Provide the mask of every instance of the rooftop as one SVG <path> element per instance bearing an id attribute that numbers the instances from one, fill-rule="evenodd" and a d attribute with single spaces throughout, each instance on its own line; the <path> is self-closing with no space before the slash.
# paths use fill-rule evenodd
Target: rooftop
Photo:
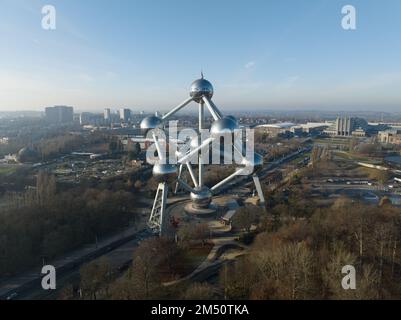
<path id="1" fill-rule="evenodd" d="M 269 124 L 258 125 L 256 128 L 272 128 L 283 129 L 290 128 L 294 126 L 295 126 L 295 124 L 290 122 L 279 122 L 281 123 Z"/>

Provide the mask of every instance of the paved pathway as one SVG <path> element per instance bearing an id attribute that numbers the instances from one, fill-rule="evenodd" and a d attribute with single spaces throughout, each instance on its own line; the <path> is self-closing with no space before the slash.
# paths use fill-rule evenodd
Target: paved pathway
<path id="1" fill-rule="evenodd" d="M 214 245 L 206 258 L 192 273 L 182 278 L 169 282 L 164 283 L 165 286 L 169 286 L 181 283 L 193 279 L 206 270 L 218 265 L 222 263 L 223 261 L 236 259 L 237 257 L 246 253 L 248 247 L 236 241 L 239 235 L 231 233 L 231 226 L 224 225 L 218 220 L 214 219 L 207 222 L 211 231 L 212 239 L 210 240 Z M 229 201 L 231 202 L 226 204 L 229 209 L 238 208 L 236 201 Z M 226 254 L 225 251 L 229 249 L 233 249 L 236 250 Z"/>

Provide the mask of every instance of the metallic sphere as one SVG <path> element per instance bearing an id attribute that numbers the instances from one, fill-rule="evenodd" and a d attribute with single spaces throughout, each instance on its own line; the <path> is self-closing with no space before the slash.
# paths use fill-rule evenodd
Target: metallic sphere
<path id="1" fill-rule="evenodd" d="M 224 118 L 227 118 L 233 120 L 238 126 L 239 123 L 236 117 L 232 116 L 233 115 L 229 115 Z"/>
<path id="2" fill-rule="evenodd" d="M 190 95 L 197 103 L 201 102 L 201 98 L 204 96 L 209 97 L 207 98 L 212 98 L 214 90 L 212 85 L 208 80 L 201 78 L 202 79 L 195 80 L 192 84 L 190 90 Z"/>
<path id="3" fill-rule="evenodd" d="M 199 137 L 195 136 L 197 137 L 193 137 L 190 142 L 190 146 L 191 150 L 193 150 L 199 147 Z"/>
<path id="4" fill-rule="evenodd" d="M 175 153 L 176 157 L 179 159 L 183 157 L 191 151 L 199 147 L 199 143 L 197 135 L 196 137 L 191 138 L 188 142 L 187 140 L 184 146 L 184 144 L 178 146 L 178 150 Z M 189 158 L 192 159 L 192 158 L 193 157 Z"/>
<path id="5" fill-rule="evenodd" d="M 249 159 L 245 158 L 243 159 L 242 164 L 245 166 L 252 167 L 252 172 L 248 173 L 250 174 L 254 174 L 260 171 L 263 167 L 264 159 L 263 161 L 263 156 L 257 153 L 254 153 L 253 159 Z"/>
<path id="6" fill-rule="evenodd" d="M 40 160 L 39 154 L 33 149 L 29 147 L 25 147 L 18 151 L 16 158 L 18 162 L 23 163 L 35 162 Z"/>
<path id="7" fill-rule="evenodd" d="M 149 130 L 159 128 L 163 127 L 162 126 L 162 120 L 160 117 L 154 116 L 147 116 L 149 117 L 145 117 L 141 122 L 140 127 L 142 130 Z"/>
<path id="8" fill-rule="evenodd" d="M 235 130 L 239 128 L 238 124 L 233 120 L 232 119 L 227 117 L 224 117 L 214 122 L 211 127 L 211 134 L 215 136 L 218 136 L 223 135 L 227 133 L 234 133 Z"/>
<path id="9" fill-rule="evenodd" d="M 175 180 L 177 176 L 177 169 L 176 165 L 166 164 L 155 164 L 153 167 L 153 175 L 155 178 L 157 182 L 165 182 L 169 183 L 175 181 Z"/>
<path id="10" fill-rule="evenodd" d="M 212 194 L 209 188 L 205 187 L 199 188 L 201 187 L 196 187 L 198 188 L 195 188 L 196 193 L 191 193 L 190 197 L 191 197 L 192 202 L 195 209 L 200 209 L 209 207 L 210 204 L 212 200 Z"/>

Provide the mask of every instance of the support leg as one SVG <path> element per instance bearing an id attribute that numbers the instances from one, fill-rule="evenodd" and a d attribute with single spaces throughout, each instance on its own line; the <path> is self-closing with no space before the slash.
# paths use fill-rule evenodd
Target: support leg
<path id="1" fill-rule="evenodd" d="M 180 164 L 179 168 L 178 179 L 181 179 L 183 171 L 183 164 Z M 180 185 L 178 181 L 177 180 L 174 192 L 175 196 L 178 193 Z"/>
<path id="2" fill-rule="evenodd" d="M 262 189 L 259 178 L 256 174 L 255 176 L 254 174 L 253 179 L 260 201 L 260 205 L 264 205 L 265 204 L 265 200 Z"/>
<path id="3" fill-rule="evenodd" d="M 155 198 L 148 225 L 155 233 L 159 233 L 160 236 L 164 236 L 166 231 L 166 206 L 167 196 L 168 190 L 167 183 L 163 182 L 164 183 L 159 183 Z"/>
<path id="4" fill-rule="evenodd" d="M 202 158 L 202 149 L 201 149 L 199 154 L 198 167 L 199 174 L 198 181 L 198 185 L 201 189 L 203 186 L 203 175 L 204 177 Z M 199 135 L 201 135 L 201 132 L 203 128 L 204 122 L 204 105 L 203 100 L 200 104 L 199 102 Z"/>

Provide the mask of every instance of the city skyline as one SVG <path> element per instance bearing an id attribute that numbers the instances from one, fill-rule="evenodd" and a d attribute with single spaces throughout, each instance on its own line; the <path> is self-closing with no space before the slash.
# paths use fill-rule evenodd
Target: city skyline
<path id="1" fill-rule="evenodd" d="M 343 1 L 313 1 L 291 4 L 295 9 L 287 10 L 289 1 L 278 2 L 258 1 L 233 3 L 205 1 L 201 3 L 176 1 L 172 4 L 161 1 L 121 1 L 119 6 L 112 6 L 103 1 L 55 1 L 51 3 L 57 10 L 57 30 L 46 31 L 41 28 L 42 8 L 46 1 L 5 1 L 2 6 L 5 14 L 0 24 L 0 36 L 7 45 L 0 53 L 0 111 L 21 110 L 42 110 L 47 106 L 63 104 L 73 106 L 76 111 L 101 111 L 105 108 L 127 107 L 135 111 L 164 111 L 181 102 L 183 94 L 187 94 L 192 81 L 200 76 L 201 69 L 214 84 L 216 102 L 234 111 L 249 110 L 335 110 L 342 111 L 365 110 L 397 111 L 401 104 L 401 66 L 399 62 L 401 44 L 395 41 L 401 34 L 400 21 L 401 3 L 389 0 L 385 6 L 378 1 L 351 1 L 357 12 L 357 29 L 345 31 L 341 26 Z"/>

